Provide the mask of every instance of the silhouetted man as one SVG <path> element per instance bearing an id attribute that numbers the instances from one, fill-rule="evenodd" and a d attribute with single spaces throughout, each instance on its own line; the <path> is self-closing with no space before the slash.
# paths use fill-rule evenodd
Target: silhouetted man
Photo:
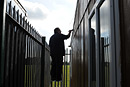
<path id="1" fill-rule="evenodd" d="M 61 34 L 61 30 L 59 28 L 55 28 L 54 31 L 54 35 L 51 36 L 49 43 L 50 49 L 50 53 L 52 60 L 51 66 L 52 64 L 51 71 L 51 79 L 52 81 L 56 80 L 57 81 L 61 81 L 62 79 L 62 75 L 61 77 L 62 73 L 62 69 L 63 61 L 63 56 L 65 56 L 65 49 L 64 40 L 69 38 L 72 31 L 73 30 L 69 30 L 69 31 L 68 35 Z"/>

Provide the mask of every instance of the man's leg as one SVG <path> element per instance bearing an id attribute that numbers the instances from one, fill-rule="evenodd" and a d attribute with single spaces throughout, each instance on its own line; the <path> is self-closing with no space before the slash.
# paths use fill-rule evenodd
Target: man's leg
<path id="1" fill-rule="evenodd" d="M 51 73 L 51 79 L 52 81 L 56 80 L 56 63 L 57 65 L 56 61 L 56 57 L 54 56 L 50 56 L 52 57 L 51 70 L 50 75 Z"/>
<path id="2" fill-rule="evenodd" d="M 63 61 L 63 56 L 58 56 L 58 58 L 56 68 L 56 76 L 57 80 L 56 78 L 57 81 L 62 81 L 62 73 Z"/>

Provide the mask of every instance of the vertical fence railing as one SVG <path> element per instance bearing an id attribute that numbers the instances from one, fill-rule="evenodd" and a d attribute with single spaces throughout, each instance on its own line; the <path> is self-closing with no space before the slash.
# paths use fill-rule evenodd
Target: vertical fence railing
<path id="1" fill-rule="evenodd" d="M 44 51 L 45 55 L 44 53 L 45 57 L 44 62 L 45 60 L 44 67 L 44 87 L 49 87 L 51 83 L 50 69 L 51 62 L 50 61 L 50 50 L 48 45 L 47 44 L 46 42 L 45 45 L 45 50 L 44 48 L 45 52 Z M 42 79 L 42 81 L 43 81 L 43 80 Z"/>
<path id="2" fill-rule="evenodd" d="M 6 0 L 0 0 L 0 87 L 3 87 L 4 79 L 3 77 L 4 73 L 4 46 L 5 48 L 4 44 L 5 46 L 4 40 L 5 36 L 4 38 L 5 34 L 4 36 L 5 32 L 5 18 L 6 14 L 5 16 L 6 8 Z"/>
<path id="3" fill-rule="evenodd" d="M 68 50 L 67 48 L 66 53 L 63 59 L 62 73 L 62 81 L 52 81 L 51 85 L 49 86 L 52 87 L 70 87 L 70 82 L 71 84 L 70 79 L 70 61 L 68 61 L 70 57 L 70 53 L 69 55 Z"/>
<path id="4" fill-rule="evenodd" d="M 49 54 L 49 50 L 47 50 L 45 49 L 47 48 L 49 49 L 45 41 L 45 37 L 41 37 L 27 20 L 26 16 L 12 3 L 12 0 L 9 2 L 8 2 L 5 0 L 0 0 L 0 9 L 2 13 L 0 13 L 0 37 L 1 35 L 0 44 L 0 87 L 44 87 L 44 65 L 45 61 L 43 60 L 47 57 L 50 58 Z M 49 56 L 44 56 L 47 55 Z"/>
<path id="5" fill-rule="evenodd" d="M 70 87 L 70 60 L 69 62 L 70 56 L 70 52 L 69 54 L 68 49 L 66 49 L 66 56 L 65 54 L 63 65 L 64 63 L 63 68 L 63 87 Z"/>

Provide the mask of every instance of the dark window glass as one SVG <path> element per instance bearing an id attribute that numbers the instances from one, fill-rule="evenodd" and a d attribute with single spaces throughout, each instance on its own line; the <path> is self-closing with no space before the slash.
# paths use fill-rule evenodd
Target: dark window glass
<path id="1" fill-rule="evenodd" d="M 101 6 L 99 10 L 100 14 L 100 70 L 101 72 L 100 71 L 101 86 L 99 87 L 110 87 L 110 28 L 111 30 L 110 23 L 110 2 L 109 0 L 105 0 Z"/>
<path id="2" fill-rule="evenodd" d="M 96 50 L 95 46 L 96 47 L 95 41 L 96 31 L 96 18 L 95 13 L 91 19 L 91 23 L 90 34 L 90 62 L 91 76 L 91 84 L 90 82 L 91 86 L 92 87 L 96 87 L 96 53 L 95 48 Z"/>

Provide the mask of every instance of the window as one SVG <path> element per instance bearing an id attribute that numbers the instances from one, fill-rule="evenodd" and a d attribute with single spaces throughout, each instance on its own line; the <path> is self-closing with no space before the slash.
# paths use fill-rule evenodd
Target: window
<path id="1" fill-rule="evenodd" d="M 112 10 L 110 8 L 110 1 L 112 0 L 99 0 L 99 2 L 96 2 L 95 6 L 94 6 L 89 14 L 88 18 L 89 22 L 89 47 L 88 55 L 89 53 L 88 60 L 88 70 L 91 72 L 88 72 L 88 83 L 89 81 L 88 86 L 91 87 L 110 87 L 110 84 L 112 87 L 116 87 L 116 74 L 115 69 L 116 71 L 115 61 L 117 61 L 113 58 L 115 58 L 115 50 L 114 45 L 115 47 L 114 36 L 113 24 L 112 16 L 113 18 L 113 14 L 111 12 Z M 111 71 L 111 75 L 110 73 Z"/>
<path id="2" fill-rule="evenodd" d="M 101 76 L 100 80 L 101 78 L 100 83 L 100 87 L 110 87 L 110 28 L 111 30 L 110 23 L 110 4 L 109 0 L 105 0 L 99 9 L 99 12 L 100 16 L 99 14 L 100 19 L 99 17 L 100 21 L 100 62 L 101 60 L 100 65 L 100 78 Z"/>

